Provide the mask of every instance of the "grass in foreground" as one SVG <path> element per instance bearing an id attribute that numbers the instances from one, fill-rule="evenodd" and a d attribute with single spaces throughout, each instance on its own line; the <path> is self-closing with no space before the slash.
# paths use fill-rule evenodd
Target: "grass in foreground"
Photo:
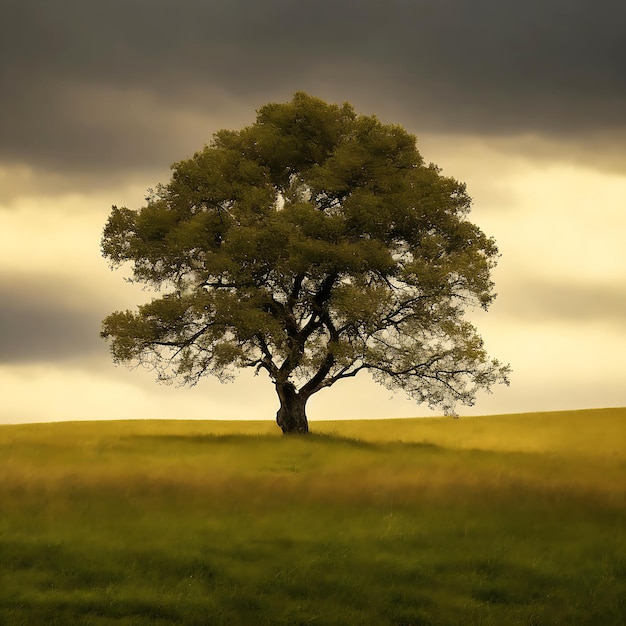
<path id="1" fill-rule="evenodd" d="M 316 423 L 311 439 L 280 437 L 273 424 L 260 422 L 106 422 L 0 427 L 0 624 L 164 624 L 456 624 L 623 624 L 626 616 L 625 477 L 626 408 L 602 411 L 476 418 Z"/>

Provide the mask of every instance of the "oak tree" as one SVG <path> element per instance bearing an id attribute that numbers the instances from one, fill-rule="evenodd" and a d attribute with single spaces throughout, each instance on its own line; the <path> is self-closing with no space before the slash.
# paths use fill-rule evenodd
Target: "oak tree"
<path id="1" fill-rule="evenodd" d="M 115 311 L 104 320 L 101 335 L 108 340 L 115 362 L 153 364 L 160 378 L 193 385 L 206 374 L 229 380 L 241 367 L 266 372 L 280 400 L 276 421 L 284 433 L 307 433 L 306 403 L 314 393 L 367 370 L 381 384 L 451 413 L 457 403 L 472 405 L 477 391 L 507 380 L 508 367 L 489 357 L 476 330 L 464 316 L 473 306 L 487 309 L 495 296 L 490 275 L 498 255 L 497 244 L 468 219 L 471 201 L 464 185 L 422 160 L 414 137 L 399 126 L 384 124 L 375 117 L 357 114 L 351 105 L 336 106 L 300 92 L 289 102 L 263 105 L 253 124 L 238 131 L 220 130 L 210 143 L 190 158 L 173 164 L 171 180 L 152 191 L 141 209 L 113 208 L 103 233 L 102 252 L 114 267 L 130 264 L 133 280 L 159 289 L 158 296 L 134 311 Z"/>

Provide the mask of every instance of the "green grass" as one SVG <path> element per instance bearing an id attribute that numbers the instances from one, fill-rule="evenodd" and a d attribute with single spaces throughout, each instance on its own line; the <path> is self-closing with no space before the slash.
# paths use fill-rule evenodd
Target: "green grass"
<path id="1" fill-rule="evenodd" d="M 626 623 L 626 408 L 588 411 L 465 418 L 313 423 L 312 438 L 284 438 L 271 422 L 190 422 L 172 421 L 84 422 L 0 427 L 0 625 L 26 625 L 323 624 L 421 625 L 592 624 L 608 626 Z"/>

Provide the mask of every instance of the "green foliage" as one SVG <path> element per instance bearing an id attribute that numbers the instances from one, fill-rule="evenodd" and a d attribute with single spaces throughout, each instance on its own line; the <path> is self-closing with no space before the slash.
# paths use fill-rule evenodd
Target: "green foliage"
<path id="1" fill-rule="evenodd" d="M 457 402 L 472 404 L 476 391 L 507 380 L 508 368 L 489 358 L 474 328 L 462 318 L 470 306 L 488 307 L 494 296 L 490 273 L 499 254 L 495 242 L 467 219 L 471 202 L 462 183 L 443 175 L 435 165 L 425 165 L 412 136 L 399 126 L 382 124 L 376 117 L 357 115 L 349 104 L 331 105 L 300 92 L 288 103 L 262 106 L 254 124 L 239 131 L 218 131 L 210 144 L 189 159 L 173 164 L 170 183 L 157 187 L 140 210 L 114 207 L 104 231 L 102 251 L 115 267 L 129 262 L 133 279 L 163 290 L 166 294 L 134 312 L 113 313 L 104 322 L 102 336 L 110 340 L 115 361 L 152 363 L 164 378 L 179 378 L 192 385 L 207 372 L 225 378 L 244 366 L 264 370 L 276 385 L 297 387 L 303 403 L 314 393 L 362 370 L 371 370 L 380 383 L 450 412 Z"/>

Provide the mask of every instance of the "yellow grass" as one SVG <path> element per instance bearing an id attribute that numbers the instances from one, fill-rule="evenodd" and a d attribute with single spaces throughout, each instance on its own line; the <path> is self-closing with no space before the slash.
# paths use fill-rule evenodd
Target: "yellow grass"
<path id="1" fill-rule="evenodd" d="M 331 439 L 318 442 L 283 437 L 273 421 L 112 421 L 0 426 L 0 483 L 7 489 L 50 489 L 85 486 L 125 484 L 132 491 L 166 486 L 198 492 L 294 492 L 327 498 L 411 498 L 414 493 L 459 494 L 466 489 L 510 493 L 512 488 L 584 494 L 617 501 L 626 495 L 626 408 L 478 417 L 314 422 L 312 432 Z M 342 445 L 327 445 L 337 438 Z"/>
<path id="2" fill-rule="evenodd" d="M 375 443 L 395 442 L 428 443 L 451 449 L 558 454 L 569 457 L 588 457 L 626 461 L 626 407 L 586 410 L 495 415 L 455 419 L 442 417 L 402 419 L 314 421 L 310 424 L 312 433 L 325 434 Z M 265 435 L 282 436 L 274 421 L 249 420 L 245 421 L 196 420 L 113 420 L 97 422 L 87 421 L 0 426 L 0 446 L 10 446 L 20 442 L 56 444 L 65 439 L 66 443 L 85 448 L 102 445 L 107 441 L 122 437 L 142 436 Z"/>
<path id="3" fill-rule="evenodd" d="M 469 449 L 514 452 L 559 454 L 568 457 L 588 457 L 626 461 L 626 408 L 609 408 L 573 411 L 545 412 L 455 418 L 426 418 L 383 420 L 366 420 L 319 422 L 313 424 L 314 432 L 331 433 L 346 437 L 352 437 L 367 441 L 386 442 L 390 441 L 425 442 L 452 449 Z"/>
<path id="4" fill-rule="evenodd" d="M 112 421 L 0 426 L 0 548 L 7 574 L 0 588 L 0 624 L 74 624 L 205 624 L 207 615 L 215 616 L 214 624 L 421 624 L 596 624 L 622 626 L 624 610 L 624 504 L 626 500 L 626 408 L 463 418 L 314 422 L 311 437 L 284 437 L 271 421 Z"/>

